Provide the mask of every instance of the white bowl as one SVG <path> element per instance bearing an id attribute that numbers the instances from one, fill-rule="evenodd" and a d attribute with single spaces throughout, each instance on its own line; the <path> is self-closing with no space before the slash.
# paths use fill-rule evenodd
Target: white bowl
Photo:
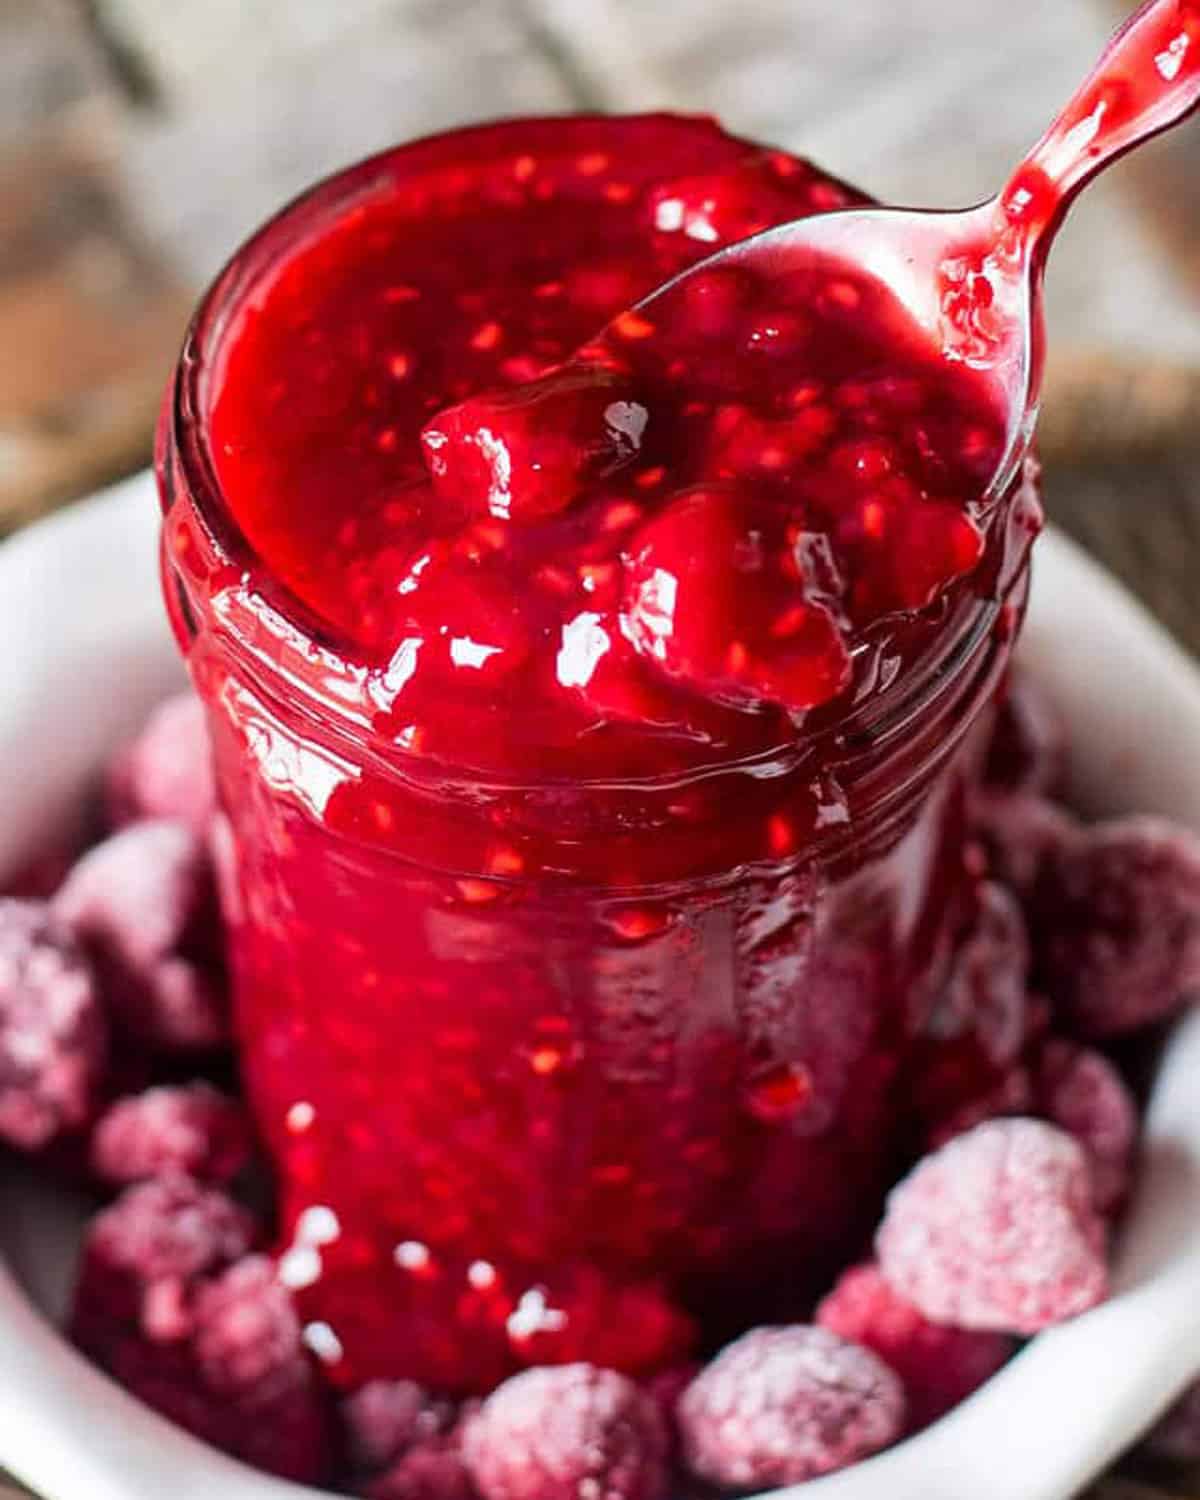
<path id="1" fill-rule="evenodd" d="M 1153 1095 L 1137 1197 L 1118 1257 L 1115 1294 L 1108 1304 L 1036 1340 L 975 1396 L 925 1433 L 847 1472 L 798 1488 L 807 1500 L 1066 1500 L 1133 1441 L 1200 1367 L 1200 1015 L 1177 1027 Z M 0 701 L 0 879 L 35 851 L 48 830 L 69 817 L 102 756 L 181 675 L 159 603 L 156 555 L 157 512 L 150 476 L 144 475 L 20 535 L 0 550 L 0 638 L 6 642 Z M 0 1268 L 0 1464 L 53 1500 L 301 1500 L 317 1492 L 263 1477 L 206 1447 L 146 1410 L 75 1354 L 54 1330 L 68 1287 L 81 1205 L 15 1168 L 3 1180 L 0 1244 L 9 1269 Z M 1074 729 L 1076 797 L 1095 811 L 1156 810 L 1200 828 L 1200 673 L 1114 582 L 1061 536 L 1050 534 L 1039 544 L 1033 603 L 1022 649 L 1065 710 Z"/>

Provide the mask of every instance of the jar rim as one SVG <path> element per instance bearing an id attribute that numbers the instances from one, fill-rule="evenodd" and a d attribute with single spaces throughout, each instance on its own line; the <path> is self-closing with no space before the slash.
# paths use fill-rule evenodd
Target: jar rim
<path id="1" fill-rule="evenodd" d="M 336 649 L 323 647 L 321 621 L 287 585 L 274 578 L 228 507 L 208 442 L 207 385 L 220 365 L 225 331 L 280 255 L 296 248 L 298 219 L 315 235 L 328 228 L 328 216 L 388 188 L 396 161 L 408 172 L 426 148 L 441 147 L 447 139 L 502 141 L 511 129 L 525 142 L 531 129 L 561 146 L 561 131 L 610 128 L 612 118 L 598 113 L 503 120 L 438 132 L 382 150 L 318 180 L 276 211 L 235 250 L 203 295 L 190 322 L 164 402 L 156 459 L 164 515 L 169 517 L 175 499 L 174 466 L 212 564 L 254 582 L 254 594 L 313 651 L 339 661 Z M 816 710 L 788 741 L 750 756 L 700 762 L 692 774 L 674 772 L 645 777 L 512 776 L 447 763 L 391 743 L 376 757 L 414 781 L 434 780 L 441 786 L 516 788 L 565 781 L 576 785 L 646 787 L 756 768 L 764 775 L 788 772 L 833 744 L 872 746 L 875 750 L 900 737 L 943 696 L 962 670 L 982 655 L 1008 599 L 1020 596 L 1027 546 L 992 594 L 969 593 L 933 633 L 929 648 L 911 662 L 895 683 L 827 716 Z M 347 695 L 312 700 L 322 713 L 339 712 L 350 726 L 369 733 L 370 720 L 347 712 Z M 635 118 L 648 122 L 713 123 L 712 116 L 649 113 Z M 260 682 L 272 667 L 260 655 L 244 664 Z M 194 615 L 196 601 L 190 598 L 186 612 Z M 858 650 L 871 649 L 869 638 Z"/>

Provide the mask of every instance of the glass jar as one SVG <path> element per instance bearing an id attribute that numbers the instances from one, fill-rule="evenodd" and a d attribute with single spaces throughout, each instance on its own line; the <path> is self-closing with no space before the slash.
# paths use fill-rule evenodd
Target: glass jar
<path id="1" fill-rule="evenodd" d="M 773 753 L 660 779 L 497 778 L 434 761 L 374 729 L 376 678 L 325 642 L 304 609 L 264 570 L 225 504 L 206 445 L 207 390 L 232 318 L 267 267 L 371 181 L 369 163 L 317 188 L 248 244 L 209 293 L 192 328 L 164 410 L 159 451 L 165 593 L 175 631 L 209 712 L 225 818 L 218 839 L 235 977 L 240 1067 L 280 1182 L 280 1273 L 299 1298 L 315 1350 L 342 1384 L 401 1374 L 453 1391 L 483 1390 L 521 1364 L 579 1358 L 642 1373 L 686 1355 L 698 1338 L 800 1311 L 823 1277 L 860 1246 L 906 1138 L 905 1061 L 923 1034 L 974 887 L 964 859 L 964 796 L 978 768 L 985 718 L 1023 607 L 1037 500 L 1031 472 L 1007 506 L 979 585 L 930 620 L 897 678 Z"/>

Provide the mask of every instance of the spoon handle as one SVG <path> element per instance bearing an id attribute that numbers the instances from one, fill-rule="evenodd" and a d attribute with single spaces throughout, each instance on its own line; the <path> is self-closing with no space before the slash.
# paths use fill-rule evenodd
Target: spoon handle
<path id="1" fill-rule="evenodd" d="M 1012 176 L 999 201 L 1006 227 L 1017 230 L 1026 250 L 1043 258 L 1076 195 L 1097 175 L 1130 150 L 1177 123 L 1200 106 L 1200 0 L 1147 0 L 1114 35 L 1097 65 Z"/>

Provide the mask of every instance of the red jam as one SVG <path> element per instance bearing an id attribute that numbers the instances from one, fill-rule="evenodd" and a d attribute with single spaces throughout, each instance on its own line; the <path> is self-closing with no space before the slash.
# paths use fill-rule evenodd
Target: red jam
<path id="1" fill-rule="evenodd" d="M 438 137 L 366 162 L 317 189 L 252 240 L 208 296 L 186 349 L 163 429 L 164 556 L 172 616 L 211 717 L 229 836 L 223 843 L 243 1071 L 282 1188 L 281 1275 L 299 1296 L 313 1348 L 339 1383 L 409 1374 L 446 1390 L 483 1390 L 518 1366 L 580 1358 L 638 1373 L 686 1356 L 698 1341 L 797 1309 L 869 1228 L 908 1121 L 905 1064 L 935 1054 L 938 990 L 975 895 L 963 850 L 962 797 L 979 759 L 975 723 L 1004 667 L 1024 596 L 1026 554 L 1039 514 L 1032 477 L 984 504 L 1003 424 L 983 381 L 926 344 L 882 286 L 832 264 L 707 272 L 638 307 L 647 294 L 733 238 L 861 199 L 805 162 L 731 138 L 709 121 L 662 117 L 520 121 Z"/>

